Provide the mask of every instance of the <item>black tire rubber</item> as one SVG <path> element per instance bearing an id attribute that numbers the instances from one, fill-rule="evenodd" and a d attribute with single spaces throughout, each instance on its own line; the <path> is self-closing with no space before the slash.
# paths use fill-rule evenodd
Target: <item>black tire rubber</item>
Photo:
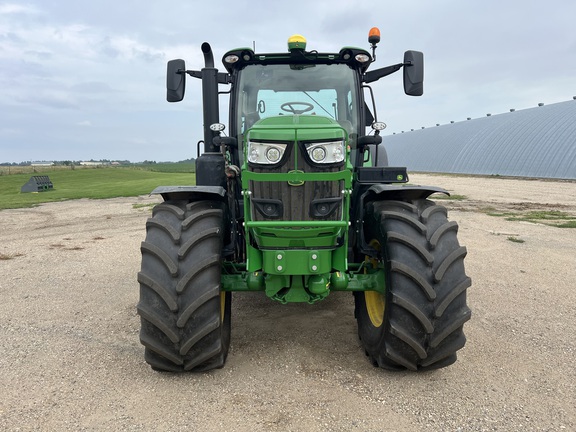
<path id="1" fill-rule="evenodd" d="M 191 371 L 203 371 L 222 367 L 225 362 L 230 344 L 231 310 L 231 295 L 221 291 L 221 258 L 223 238 L 223 208 L 220 202 L 204 201 L 190 203 L 177 201 L 162 203 L 156 206 L 146 224 L 147 236 L 141 246 L 142 263 L 138 278 L 140 285 L 140 299 L 136 309 L 141 318 L 140 342 L 145 346 L 145 359 L 155 370 L 176 372 Z"/>
<path id="2" fill-rule="evenodd" d="M 361 342 L 373 365 L 392 370 L 430 370 L 448 366 L 456 361 L 456 352 L 464 346 L 466 341 L 463 331 L 463 324 L 471 318 L 471 312 L 466 303 L 466 291 L 471 285 L 471 279 L 465 275 L 464 262 L 466 248 L 459 245 L 457 237 L 458 224 L 448 221 L 446 208 L 428 200 L 423 199 L 410 202 L 398 201 L 382 201 L 369 203 L 366 208 L 365 227 L 365 238 L 376 242 L 380 247 L 378 264 L 387 270 L 387 288 L 384 297 L 384 309 L 381 325 L 375 325 L 371 319 L 365 302 L 371 301 L 365 292 L 355 292 L 355 312 Z"/>

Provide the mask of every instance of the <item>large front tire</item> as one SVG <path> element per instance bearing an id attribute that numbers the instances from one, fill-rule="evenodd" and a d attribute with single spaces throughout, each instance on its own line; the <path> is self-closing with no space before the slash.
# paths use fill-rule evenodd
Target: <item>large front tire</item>
<path id="1" fill-rule="evenodd" d="M 374 291 L 355 292 L 355 312 L 360 337 L 365 350 L 374 365 L 391 370 L 428 370 L 448 366 L 456 361 L 456 352 L 464 346 L 466 340 L 463 331 L 463 324 L 470 319 L 471 313 L 466 303 L 466 289 L 471 286 L 471 280 L 465 273 L 463 261 L 467 250 L 460 246 L 457 239 L 458 224 L 448 221 L 446 209 L 428 200 L 416 200 L 412 202 L 396 201 L 383 201 L 369 203 L 366 208 L 365 235 L 377 253 L 374 264 L 385 270 L 387 275 L 385 295 Z"/>
<path id="2" fill-rule="evenodd" d="M 140 285 L 140 300 L 136 309 L 141 318 L 140 340 L 145 347 L 145 359 L 155 370 L 179 372 L 186 371 L 202 371 L 222 367 L 225 362 L 230 342 L 230 330 L 231 298 L 230 293 L 221 292 L 221 258 L 223 239 L 223 208 L 220 202 L 204 201 L 190 203 L 176 201 L 162 203 L 156 206 L 146 225 L 147 233 L 145 241 L 141 244 L 142 263 L 138 278 Z"/>

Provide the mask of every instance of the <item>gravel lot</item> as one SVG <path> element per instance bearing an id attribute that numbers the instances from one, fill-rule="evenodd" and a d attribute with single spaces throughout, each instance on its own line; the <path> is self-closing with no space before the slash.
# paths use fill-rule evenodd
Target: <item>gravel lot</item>
<path id="1" fill-rule="evenodd" d="M 234 295 L 232 345 L 226 368 L 208 373 L 178 375 L 154 372 L 143 362 L 143 348 L 138 341 L 139 319 L 135 311 L 138 294 L 139 246 L 154 197 L 69 201 L 0 213 L 0 430 L 246 431 L 576 431 L 576 319 L 576 230 L 489 216 L 487 212 L 523 213 L 535 210 L 559 210 L 576 216 L 576 182 L 542 181 L 427 175 L 412 175 L 412 183 L 442 186 L 465 199 L 443 201 L 450 210 L 449 217 L 460 224 L 459 241 L 469 248 L 465 266 L 474 283 L 468 292 L 473 318 L 464 326 L 468 341 L 456 364 L 438 371 L 423 373 L 392 373 L 372 367 L 363 353 L 356 335 L 352 295 L 336 292 L 318 305 L 279 305 L 258 293 Z"/>

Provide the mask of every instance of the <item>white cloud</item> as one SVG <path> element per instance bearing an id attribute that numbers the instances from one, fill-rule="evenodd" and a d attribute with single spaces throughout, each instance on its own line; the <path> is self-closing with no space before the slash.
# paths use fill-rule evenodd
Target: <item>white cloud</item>
<path id="1" fill-rule="evenodd" d="M 0 15 L 23 14 L 39 14 L 40 10 L 33 5 L 25 4 L 5 3 L 0 5 Z"/>

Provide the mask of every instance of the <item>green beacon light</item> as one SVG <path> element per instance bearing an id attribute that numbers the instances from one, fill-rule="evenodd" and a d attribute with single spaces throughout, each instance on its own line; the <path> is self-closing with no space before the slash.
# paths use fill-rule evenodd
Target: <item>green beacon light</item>
<path id="1" fill-rule="evenodd" d="M 304 36 L 297 34 L 291 36 L 288 40 L 288 49 L 290 52 L 294 50 L 305 50 L 306 48 L 306 40 Z"/>

